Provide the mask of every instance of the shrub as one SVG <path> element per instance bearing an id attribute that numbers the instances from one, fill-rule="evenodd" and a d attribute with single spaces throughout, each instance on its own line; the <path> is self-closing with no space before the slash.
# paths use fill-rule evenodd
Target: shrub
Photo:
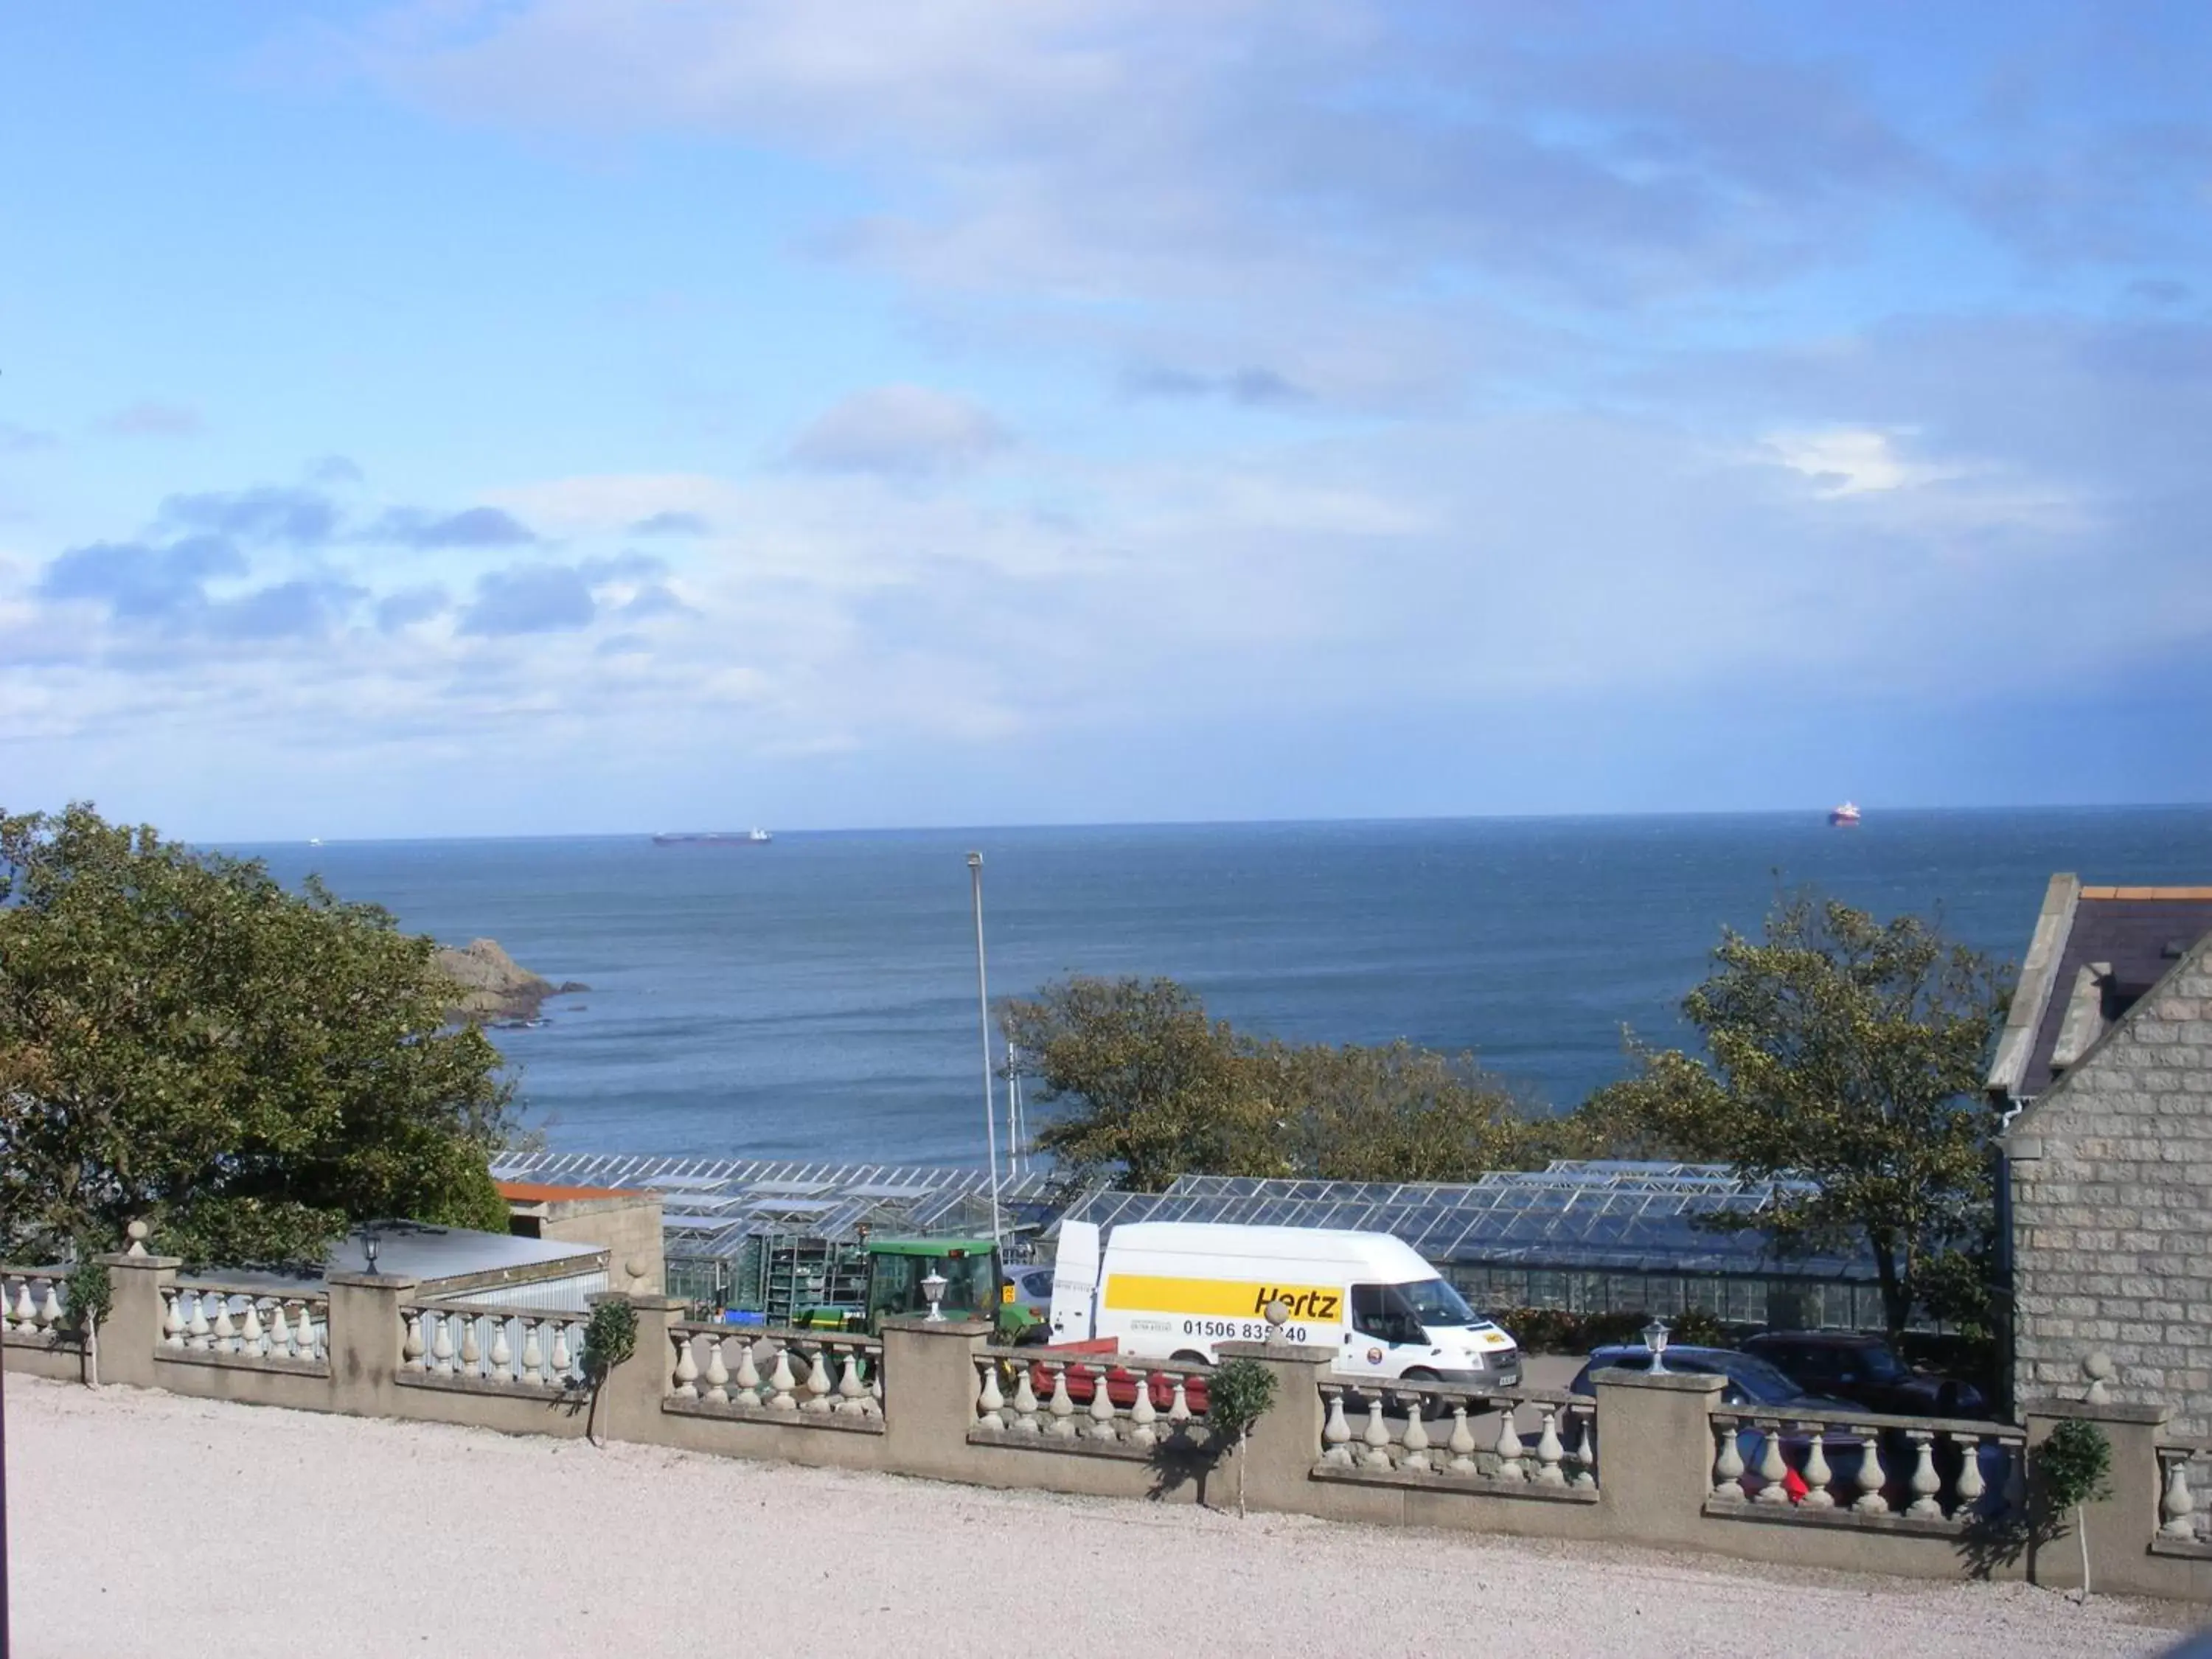
<path id="1" fill-rule="evenodd" d="M 1276 1401 L 1278 1380 L 1274 1372 L 1255 1360 L 1237 1358 L 1223 1363 L 1207 1381 L 1209 1440 L 1221 1449 L 1234 1442 L 1237 1448 L 1237 1499 L 1240 1518 L 1245 1515 L 1245 1450 L 1250 1429 Z"/>

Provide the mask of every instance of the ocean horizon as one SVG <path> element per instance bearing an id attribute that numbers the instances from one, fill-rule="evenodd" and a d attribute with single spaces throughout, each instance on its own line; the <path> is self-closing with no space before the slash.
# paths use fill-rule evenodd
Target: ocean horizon
<path id="1" fill-rule="evenodd" d="M 1929 915 L 1960 942 L 2016 962 L 2054 871 L 2115 883 L 2201 880 L 2212 873 L 2212 806 L 1882 811 L 1856 829 L 1832 829 L 1820 811 L 775 831 L 771 844 L 654 846 L 652 834 L 745 826 L 668 825 L 625 835 L 218 843 L 294 884 L 319 872 L 343 897 L 382 903 L 406 927 L 455 945 L 489 936 L 536 973 L 592 988 L 548 1003 L 543 1025 L 493 1033 L 517 1079 L 524 1120 L 556 1150 L 981 1164 L 984 1158 L 975 940 L 965 854 L 982 852 L 986 939 L 993 1004 L 1071 973 L 1176 977 L 1240 1028 L 1292 1040 L 1468 1048 L 1540 1109 L 1569 1107 L 1623 1071 L 1622 1028 L 1658 1043 L 1686 1041 L 1676 1012 L 1727 925 L 1753 931 L 1778 893 L 1807 884 L 1880 913 Z"/>

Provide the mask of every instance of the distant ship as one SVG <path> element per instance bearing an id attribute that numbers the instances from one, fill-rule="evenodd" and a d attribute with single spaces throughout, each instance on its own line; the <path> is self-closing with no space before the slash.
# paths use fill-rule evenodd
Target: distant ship
<path id="1" fill-rule="evenodd" d="M 762 828 L 756 827 L 744 832 L 730 831 L 669 832 L 654 835 L 652 839 L 655 845 L 672 845 L 681 844 L 749 845 L 767 844 L 774 840 L 771 833 Z"/>
<path id="2" fill-rule="evenodd" d="M 1828 816 L 1828 823 L 1833 827 L 1856 827 L 1861 823 L 1861 811 L 1854 803 L 1847 800 L 1832 809 Z"/>

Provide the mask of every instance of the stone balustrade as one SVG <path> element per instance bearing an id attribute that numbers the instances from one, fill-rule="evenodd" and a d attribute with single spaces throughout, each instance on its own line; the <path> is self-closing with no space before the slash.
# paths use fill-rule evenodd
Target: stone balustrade
<path id="1" fill-rule="evenodd" d="M 2212 1555 L 2212 1514 L 2208 1514 L 2205 1498 L 2199 1490 L 2212 1476 L 2212 1443 L 2160 1438 L 2154 1448 L 2159 1471 L 2160 1502 L 2155 1545 L 2164 1553 L 2181 1553 L 2202 1550 Z"/>
<path id="2" fill-rule="evenodd" d="M 1887 1416 L 1848 1412 L 1724 1407 L 1709 1412 L 1714 1449 L 1709 1513 L 1747 1505 L 1815 1521 L 1885 1524 L 1900 1519 L 1958 1529 L 2026 1517 L 2027 1451 L 2024 1431 L 1995 1423 Z"/>
<path id="3" fill-rule="evenodd" d="M 328 1360 L 328 1297 L 319 1295 L 283 1295 L 214 1283 L 179 1281 L 161 1291 L 162 1311 L 157 1346 L 169 1355 L 195 1355 L 220 1362 L 227 1358 L 314 1366 Z"/>
<path id="4" fill-rule="evenodd" d="M 670 1325 L 670 1399 L 725 1409 L 733 1414 L 833 1417 L 881 1421 L 884 1384 L 882 1342 L 862 1335 L 681 1322 Z"/>
<path id="5" fill-rule="evenodd" d="M 1175 1441 L 1204 1437 L 1202 1421 L 1191 1407 L 1192 1384 L 1212 1376 L 1212 1366 L 1154 1366 L 1134 1361 L 1110 1364 L 1037 1355 L 1034 1349 L 984 1347 L 975 1354 L 975 1425 L 970 1435 L 1047 1444 L 1133 1448 L 1143 1453 Z"/>
<path id="6" fill-rule="evenodd" d="M 46 1341 L 53 1336 L 64 1322 L 66 1308 L 65 1269 L 25 1267 L 0 1267 L 0 1331 L 9 1337 Z"/>
<path id="7" fill-rule="evenodd" d="M 1493 1389 L 1430 1383 L 1352 1383 L 1330 1376 L 1318 1384 L 1323 1408 L 1319 1450 L 1320 1474 L 1336 1476 L 1349 1471 L 1430 1478 L 1442 1483 L 1474 1483 L 1541 1494 L 1595 1496 L 1598 1481 L 1594 1401 L 1576 1395 L 1535 1389 Z M 1537 1419 L 1534 1437 L 1524 1431 L 1518 1419 L 1524 1413 Z"/>
<path id="8" fill-rule="evenodd" d="M 513 1388 L 518 1391 L 562 1393 L 583 1386 L 583 1336 L 586 1322 L 582 1315 L 459 1303 L 417 1303 L 401 1305 L 400 1370 L 415 1379 L 441 1378 Z"/>

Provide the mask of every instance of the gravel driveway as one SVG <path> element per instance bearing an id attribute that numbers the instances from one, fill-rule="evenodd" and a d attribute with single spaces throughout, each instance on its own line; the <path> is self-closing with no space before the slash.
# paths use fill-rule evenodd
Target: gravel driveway
<path id="1" fill-rule="evenodd" d="M 256 1409 L 118 1389 L 91 1391 L 15 1376 L 5 1385 L 16 1655 L 29 1659 L 347 1655 L 961 1655 L 961 1659 L 1062 1647 L 1218 1656 L 1457 1655 L 1922 1655 L 1952 1659 L 2156 1654 L 2172 1639 L 2173 1609 L 2098 1597 L 2086 1608 L 2023 1585 L 1932 1585 L 1805 1572 L 1775 1577 L 1703 1559 L 1406 1531 L 968 1488 L 736 1462 L 629 1445 L 605 1449 L 457 1429 Z"/>

